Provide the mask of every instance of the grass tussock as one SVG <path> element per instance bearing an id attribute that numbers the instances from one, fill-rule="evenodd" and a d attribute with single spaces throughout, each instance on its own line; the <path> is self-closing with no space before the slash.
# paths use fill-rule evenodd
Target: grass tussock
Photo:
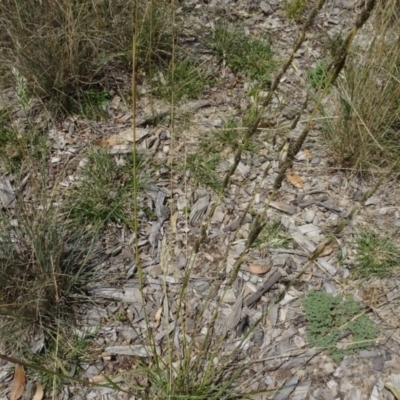
<path id="1" fill-rule="evenodd" d="M 310 0 L 287 0 L 285 6 L 285 12 L 288 18 L 292 19 L 296 21 L 301 21 L 301 17 L 302 18 L 304 13 L 307 9 L 310 3 Z"/>
<path id="2" fill-rule="evenodd" d="M 26 334 L 34 327 L 39 327 L 45 331 L 53 330 L 60 321 L 67 321 L 71 316 L 72 307 L 77 297 L 83 294 L 82 289 L 85 280 L 92 247 L 90 238 L 82 228 L 72 230 L 59 222 L 57 216 L 58 212 L 50 204 L 46 207 L 42 207 L 47 203 L 43 202 L 32 207 L 17 205 L 15 218 L 10 218 L 8 214 L 2 213 L 0 227 L 0 277 L 2 284 L 0 288 L 0 296 L 2 300 L 0 308 L 0 317 L 2 321 L 0 332 L 0 339 L 8 342 L 13 337 L 12 348 L 18 348 L 26 338 Z"/>
<path id="3" fill-rule="evenodd" d="M 337 116 L 332 123 L 328 124 L 327 136 L 331 142 L 335 157 L 342 166 L 359 170 L 375 170 L 390 166 L 400 158 L 400 142 L 399 138 L 400 120 L 400 68 L 399 23 L 393 25 L 392 20 L 396 14 L 395 1 L 380 3 L 378 23 L 381 25 L 377 29 L 374 38 L 367 47 L 363 44 L 355 46 L 343 74 L 338 81 L 338 99 Z"/>
<path id="4" fill-rule="evenodd" d="M 153 79 L 156 80 L 155 88 L 154 92 L 156 96 L 169 100 L 173 97 L 175 101 L 197 99 L 203 92 L 210 79 L 197 62 L 189 57 L 182 60 L 171 60 L 164 72 L 161 69 Z"/>
<path id="5" fill-rule="evenodd" d="M 56 2 L 48 0 L 38 2 L 14 1 L 7 0 L 0 3 L 0 46 L 2 50 L 0 57 L 1 63 L 7 65 L 10 71 L 13 67 L 26 79 L 31 92 L 62 107 L 67 111 L 80 110 L 81 101 L 85 99 L 84 90 L 101 90 L 109 88 L 112 76 L 130 71 L 132 56 L 132 38 L 135 30 L 137 33 L 137 64 L 139 68 L 148 69 L 154 64 L 164 63 L 170 58 L 173 44 L 174 27 L 170 16 L 171 5 L 167 2 L 154 1 L 129 0 L 125 2 L 107 0 L 102 2 L 61 0 Z M 135 8 L 141 16 L 136 27 L 133 18 Z"/>
<path id="6" fill-rule="evenodd" d="M 214 33 L 208 44 L 219 59 L 232 69 L 232 71 L 246 77 L 251 80 L 257 81 L 259 85 L 263 86 L 271 82 L 271 75 L 276 65 L 273 54 L 269 37 L 261 37 L 257 38 L 249 35 L 245 35 L 240 29 L 227 26 L 229 25 L 219 24 L 216 28 Z"/>
<path id="7" fill-rule="evenodd" d="M 355 274 L 362 278 L 366 278 L 377 277 L 381 278 L 393 276 L 399 271 L 400 263 L 400 250 L 392 237 L 381 235 L 371 230 L 363 229 L 359 234 L 357 238 L 357 256 L 355 268 Z"/>
<path id="8" fill-rule="evenodd" d="M 133 159 L 131 155 L 112 156 L 105 149 L 97 148 L 92 148 L 88 153 L 86 158 L 80 171 L 81 179 L 77 184 L 69 193 L 65 208 L 69 220 L 72 225 L 79 225 L 83 223 L 92 226 L 95 230 L 102 229 L 110 223 L 124 224 L 125 226 L 132 227 L 133 222 L 132 209 L 132 193 L 134 182 L 134 177 L 132 176 L 133 164 Z M 146 181 L 143 175 L 137 179 L 138 189 L 139 193 L 144 191 L 146 185 Z M 138 155 L 137 160 L 137 169 L 143 169 L 144 158 Z"/>

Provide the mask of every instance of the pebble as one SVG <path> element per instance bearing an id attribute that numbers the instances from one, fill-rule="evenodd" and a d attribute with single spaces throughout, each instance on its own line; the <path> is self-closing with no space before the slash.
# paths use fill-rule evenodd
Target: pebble
<path id="1" fill-rule="evenodd" d="M 311 165 L 317 165 L 321 163 L 321 158 L 319 157 L 314 157 L 311 161 Z"/>
<path id="2" fill-rule="evenodd" d="M 212 124 L 215 127 L 221 127 L 223 123 L 222 119 L 217 119 L 213 121 Z"/>
<path id="3" fill-rule="evenodd" d="M 305 212 L 304 218 L 306 223 L 311 224 L 314 220 L 316 214 L 315 210 L 311 209 L 307 209 Z"/>
<path id="4" fill-rule="evenodd" d="M 272 9 L 270 5 L 265 1 L 261 1 L 259 5 L 260 9 L 264 12 L 263 13 L 267 15 L 271 14 L 273 10 Z"/>
<path id="5" fill-rule="evenodd" d="M 385 362 L 383 357 L 379 356 L 381 357 L 377 357 L 373 358 L 372 365 L 373 370 L 378 371 L 382 371 L 384 367 Z"/>
<path id="6" fill-rule="evenodd" d="M 331 177 L 329 181 L 330 181 L 331 185 L 335 187 L 340 187 L 341 185 L 341 179 L 339 175 L 335 175 Z"/>
<path id="7" fill-rule="evenodd" d="M 334 367 L 333 363 L 327 363 L 325 364 L 324 364 L 323 368 L 326 374 L 332 374 L 335 370 L 335 365 Z M 330 382 L 334 382 L 337 387 L 337 383 L 334 381 L 332 380 L 328 382 L 328 388 Z"/>

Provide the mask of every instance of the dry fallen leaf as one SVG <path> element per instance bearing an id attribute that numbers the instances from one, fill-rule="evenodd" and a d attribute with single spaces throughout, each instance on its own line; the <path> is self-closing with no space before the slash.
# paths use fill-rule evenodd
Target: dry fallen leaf
<path id="1" fill-rule="evenodd" d="M 104 375 L 96 375 L 98 376 L 93 376 L 90 380 L 92 381 L 90 382 L 97 383 L 101 383 L 107 381 L 107 380 Z"/>
<path id="2" fill-rule="evenodd" d="M 163 309 L 161 306 L 157 311 L 155 316 L 155 320 L 158 324 L 160 321 Z"/>
<path id="3" fill-rule="evenodd" d="M 133 143 L 133 130 L 134 129 L 130 128 L 118 134 L 110 136 L 111 137 L 101 139 L 95 142 L 95 145 L 102 147 L 111 147 L 119 145 L 125 145 Z M 136 142 L 138 142 L 144 138 L 149 135 L 149 129 L 140 128 L 136 128 L 135 131 Z"/>
<path id="4" fill-rule="evenodd" d="M 288 181 L 294 186 L 298 188 L 302 188 L 303 186 L 303 182 L 302 178 L 297 174 L 298 173 L 292 172 L 292 174 L 288 175 L 287 176 Z"/>
<path id="5" fill-rule="evenodd" d="M 171 228 L 171 229 L 173 233 L 177 233 L 177 225 L 176 227 L 178 216 L 179 216 L 179 212 L 177 210 L 171 217 L 171 222 L 170 220 Z"/>
<path id="6" fill-rule="evenodd" d="M 324 249 L 319 256 L 320 257 L 328 256 L 328 255 L 332 254 L 332 253 L 336 248 L 336 244 L 334 243 L 330 243 L 332 244 L 327 245 Z"/>
<path id="7" fill-rule="evenodd" d="M 11 390 L 10 396 L 10 400 L 15 400 L 19 399 L 22 395 L 24 391 L 25 388 L 26 378 L 25 372 L 23 366 L 17 364 L 15 368 L 15 371 L 13 384 Z"/>
<path id="8" fill-rule="evenodd" d="M 42 400 L 44 396 L 44 389 L 42 384 L 41 383 L 37 383 L 36 390 L 34 397 L 33 396 L 32 400 Z"/>
<path id="9" fill-rule="evenodd" d="M 266 273 L 271 269 L 271 265 L 267 264 L 259 264 L 253 263 L 248 265 L 249 271 L 254 274 L 258 275 L 262 275 Z"/>
<path id="10" fill-rule="evenodd" d="M 307 159 L 311 159 L 312 158 L 312 154 L 311 154 L 310 150 L 306 149 L 304 151 L 305 156 L 306 154 Z"/>

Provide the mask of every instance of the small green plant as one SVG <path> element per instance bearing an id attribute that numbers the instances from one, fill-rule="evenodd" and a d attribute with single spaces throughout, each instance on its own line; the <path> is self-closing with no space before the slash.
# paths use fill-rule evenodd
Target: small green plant
<path id="1" fill-rule="evenodd" d="M 304 11 L 308 8 L 309 0 L 287 0 L 285 7 L 285 11 L 288 18 L 293 19 L 297 21 L 299 21 L 303 15 Z"/>
<path id="2" fill-rule="evenodd" d="M 264 227 L 255 242 L 255 246 L 261 249 L 268 248 L 288 248 L 290 244 L 291 240 L 284 227 L 278 219 L 269 223 Z"/>
<path id="3" fill-rule="evenodd" d="M 134 181 L 132 176 L 133 164 L 132 156 L 124 156 L 118 157 L 110 155 L 106 150 L 93 148 L 89 151 L 86 164 L 82 168 L 82 178 L 78 185 L 70 192 L 66 207 L 71 223 L 79 225 L 83 223 L 91 223 L 93 227 L 101 229 L 111 222 L 116 223 L 122 223 L 128 226 L 132 226 L 132 193 Z M 145 182 L 142 175 L 137 183 L 139 191 L 144 190 Z M 143 161 L 143 157 L 138 157 L 138 167 L 139 169 Z"/>
<path id="4" fill-rule="evenodd" d="M 224 147 L 228 146 L 232 151 L 236 151 L 240 147 L 242 146 L 242 136 L 243 129 L 233 120 L 224 121 L 224 122 L 221 128 L 217 130 L 215 135 L 214 140 Z M 244 145 L 244 151 L 254 152 L 257 149 L 253 141 L 247 141 Z"/>
<path id="5" fill-rule="evenodd" d="M 381 236 L 371 230 L 364 229 L 359 234 L 357 240 L 357 259 L 355 269 L 355 273 L 362 278 L 379 277 L 386 277 L 392 275 L 399 270 L 400 264 L 400 249 L 395 244 L 392 238 L 385 236 Z"/>
<path id="6" fill-rule="evenodd" d="M 186 171 L 190 171 L 192 177 L 198 184 L 207 186 L 217 192 L 221 191 L 222 185 L 220 174 L 217 173 L 217 169 L 221 161 L 221 155 L 212 145 L 210 141 L 204 140 L 200 142 L 199 147 L 196 152 L 194 152 L 188 155 L 184 167 Z"/>
<path id="7" fill-rule="evenodd" d="M 108 91 L 99 91 L 91 89 L 92 90 L 87 90 L 83 91 L 81 107 L 82 111 L 82 115 L 88 119 L 97 120 L 103 119 L 107 117 L 107 113 L 104 107 L 108 101 L 110 97 Z"/>
<path id="8" fill-rule="evenodd" d="M 188 58 L 183 60 L 179 60 L 169 63 L 168 68 L 164 75 L 160 70 L 159 73 L 158 84 L 156 88 L 155 95 L 169 99 L 173 96 L 178 101 L 183 98 L 192 99 L 198 98 L 202 93 L 209 79 L 199 66 L 194 60 Z"/>
<path id="9" fill-rule="evenodd" d="M 219 25 L 216 29 L 212 40 L 209 45 L 221 61 L 225 61 L 228 66 L 235 72 L 243 75 L 252 80 L 257 81 L 261 86 L 270 83 L 270 77 L 275 66 L 270 41 L 267 37 L 257 38 L 245 35 L 242 31 L 236 28 L 230 28 L 225 25 Z"/>
<path id="10" fill-rule="evenodd" d="M 308 322 L 307 330 L 308 340 L 310 344 L 319 348 L 326 348 L 334 361 L 340 362 L 345 355 L 353 353 L 361 349 L 366 349 L 371 347 L 377 334 L 377 329 L 369 318 L 362 312 L 362 308 L 351 296 L 343 298 L 341 295 L 333 296 L 324 292 L 310 291 L 303 301 L 303 306 Z M 340 346 L 341 335 L 347 331 L 351 332 L 352 340 L 351 344 Z"/>
<path id="11" fill-rule="evenodd" d="M 312 87 L 317 90 L 322 89 L 324 88 L 327 82 L 327 67 L 326 63 L 322 62 L 319 62 L 316 66 L 315 68 L 310 68 L 307 72 L 308 79 Z"/>

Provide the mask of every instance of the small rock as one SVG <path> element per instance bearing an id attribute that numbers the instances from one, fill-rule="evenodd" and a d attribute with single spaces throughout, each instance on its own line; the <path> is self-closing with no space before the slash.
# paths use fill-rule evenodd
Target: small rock
<path id="1" fill-rule="evenodd" d="M 299 113 L 300 109 L 300 108 L 288 105 L 282 110 L 282 114 L 285 118 L 290 120 L 292 119 Z"/>
<path id="2" fill-rule="evenodd" d="M 236 296 L 233 289 L 231 288 L 229 289 L 228 289 L 223 297 L 223 302 L 228 303 L 235 303 L 236 301 Z"/>
<path id="3" fill-rule="evenodd" d="M 354 9 L 356 2 L 353 0 L 336 0 L 335 5 L 344 9 L 350 10 Z"/>
<path id="4" fill-rule="evenodd" d="M 378 203 L 380 199 L 378 196 L 373 196 L 368 199 L 367 200 L 365 203 L 366 206 L 370 205 L 374 205 Z"/>
<path id="5" fill-rule="evenodd" d="M 339 175 L 335 175 L 331 177 L 330 180 L 331 185 L 335 187 L 340 187 L 341 185 L 341 179 Z"/>
<path id="6" fill-rule="evenodd" d="M 315 157 L 311 160 L 311 164 L 313 165 L 317 165 L 320 164 L 321 160 L 321 158 L 319 157 Z"/>
<path id="7" fill-rule="evenodd" d="M 335 367 L 334 367 L 333 363 L 325 363 L 323 367 L 326 374 L 331 374 L 335 371 Z M 336 385 L 338 384 L 335 381 Z M 329 382 L 328 383 L 329 385 Z"/>
<path id="8" fill-rule="evenodd" d="M 362 394 L 359 388 L 354 388 L 346 394 L 344 398 L 344 400 L 361 400 L 362 398 Z"/>
<path id="9" fill-rule="evenodd" d="M 273 11 L 270 5 L 265 1 L 261 1 L 259 5 L 261 10 L 262 10 L 264 14 L 268 15 L 272 13 Z"/>
<path id="10" fill-rule="evenodd" d="M 313 221 L 316 213 L 315 210 L 311 209 L 306 209 L 304 218 L 306 223 L 309 224 L 311 224 Z"/>
<path id="11" fill-rule="evenodd" d="M 136 331 L 135 330 L 131 328 L 132 329 L 124 329 L 120 331 L 120 333 L 121 337 L 125 340 L 130 341 L 134 339 L 138 336 Z"/>
<path id="12" fill-rule="evenodd" d="M 165 167 L 164 167 L 160 169 L 160 174 L 167 174 L 170 170 L 169 168 Z"/>
<path id="13" fill-rule="evenodd" d="M 327 382 L 327 386 L 331 393 L 335 396 L 337 395 L 338 391 L 338 384 L 335 380 L 331 379 L 331 380 Z"/>
<path id="14" fill-rule="evenodd" d="M 361 350 L 359 353 L 360 357 L 365 358 L 373 358 L 379 356 L 379 353 L 374 349 L 372 350 Z"/>
<path id="15" fill-rule="evenodd" d="M 350 382 L 346 381 L 342 381 L 340 385 L 340 390 L 339 388 L 340 393 L 345 394 L 349 392 L 354 389 L 354 387 Z"/>
<path id="16" fill-rule="evenodd" d="M 373 370 L 378 371 L 382 371 L 384 367 L 385 362 L 384 358 L 380 356 L 381 357 L 377 357 L 373 358 L 372 362 L 372 366 Z"/>
<path id="17" fill-rule="evenodd" d="M 86 369 L 85 374 L 85 376 L 90 379 L 91 378 L 100 374 L 104 367 L 102 363 L 100 365 L 100 363 L 95 365 L 91 365 Z"/>

